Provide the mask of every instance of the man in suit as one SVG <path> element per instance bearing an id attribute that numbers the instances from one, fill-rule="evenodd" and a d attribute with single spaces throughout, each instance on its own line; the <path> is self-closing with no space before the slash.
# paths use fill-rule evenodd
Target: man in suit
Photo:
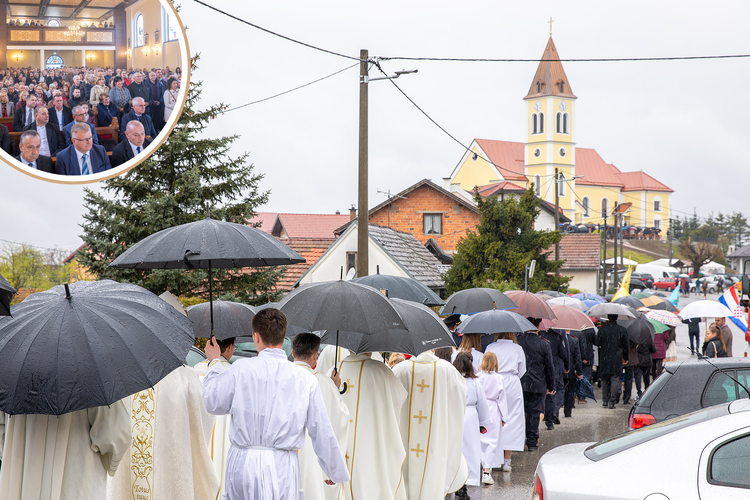
<path id="1" fill-rule="evenodd" d="M 54 107 L 50 108 L 49 122 L 61 132 L 62 132 L 64 127 L 74 121 L 70 108 L 64 106 L 64 102 L 61 95 L 58 95 L 53 98 Z"/>
<path id="2" fill-rule="evenodd" d="M 74 123 L 71 129 L 72 145 L 61 151 L 57 154 L 55 168 L 55 173 L 62 175 L 86 175 L 99 173 L 111 169 L 111 165 L 105 149 L 101 146 L 92 144 L 93 136 L 89 124 L 85 123 Z"/>
<path id="3" fill-rule="evenodd" d="M 120 125 L 119 141 L 125 140 L 125 132 L 128 122 L 132 120 L 139 121 L 144 127 L 147 136 L 150 136 L 152 139 L 156 137 L 156 131 L 150 117 L 145 113 L 146 107 L 145 99 L 137 97 L 132 100 L 132 110 L 123 116 Z"/>
<path id="4" fill-rule="evenodd" d="M 164 106 L 162 101 L 162 97 L 164 93 L 164 88 L 161 82 L 158 80 L 155 72 L 151 71 L 148 76 L 150 77 L 146 83 L 151 88 L 152 99 L 147 108 L 149 114 L 151 118 L 157 133 L 164 127 Z"/>
<path id="5" fill-rule="evenodd" d="M 63 128 L 63 133 L 66 145 L 67 146 L 72 146 L 71 129 L 76 123 L 87 124 L 90 128 L 94 143 L 94 145 L 99 145 L 98 137 L 96 133 L 95 126 L 92 124 L 87 122 L 88 116 L 88 110 L 83 106 L 77 106 L 73 108 L 73 113 L 72 113 L 74 121 Z"/>
<path id="6" fill-rule="evenodd" d="M 32 94 L 27 97 L 25 106 L 16 111 L 13 124 L 14 131 L 23 131 L 25 127 L 33 123 L 34 123 L 34 110 L 36 107 L 36 96 Z"/>
<path id="7" fill-rule="evenodd" d="M 124 163 L 141 154 L 146 147 L 153 141 L 146 139 L 145 129 L 141 123 L 132 119 L 127 125 L 125 130 L 126 139 L 120 142 L 113 150 L 111 159 L 112 167 L 115 168 Z"/>
<path id="8" fill-rule="evenodd" d="M 66 146 L 62 135 L 54 126 L 49 123 L 49 112 L 45 106 L 38 106 L 35 112 L 35 122 L 24 129 L 27 130 L 34 130 L 40 135 L 41 143 L 39 154 L 43 156 L 52 157 L 56 156 L 57 152 L 65 148 Z"/>
<path id="9" fill-rule="evenodd" d="M 50 158 L 39 154 L 40 150 L 41 140 L 38 133 L 34 130 L 29 130 L 22 133 L 20 140 L 20 155 L 15 158 L 26 167 L 49 173 L 54 173 L 53 165 Z"/>
<path id="10" fill-rule="evenodd" d="M 130 93 L 133 98 L 139 97 L 143 98 L 143 99 L 146 104 L 146 106 L 153 101 L 154 97 L 152 94 L 150 86 L 144 83 L 144 76 L 141 72 L 136 72 L 133 77 L 133 82 L 127 87 Z"/>

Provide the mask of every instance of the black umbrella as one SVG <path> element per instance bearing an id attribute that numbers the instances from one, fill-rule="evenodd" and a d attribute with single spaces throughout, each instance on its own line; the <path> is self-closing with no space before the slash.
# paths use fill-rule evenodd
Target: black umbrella
<path id="1" fill-rule="evenodd" d="M 539 292 L 536 293 L 539 294 L 548 295 L 554 298 L 565 297 L 567 297 L 567 295 L 563 293 L 558 291 L 547 290 L 543 290 Z"/>
<path id="2" fill-rule="evenodd" d="M 618 324 L 626 329 L 628 333 L 628 339 L 637 344 L 647 344 L 649 340 L 653 340 L 656 332 L 653 326 L 645 315 L 639 315 L 641 316 L 633 320 L 618 321 Z"/>
<path id="3" fill-rule="evenodd" d="M 493 309 L 499 309 L 504 310 L 518 307 L 517 305 L 503 293 L 495 289 L 489 288 L 471 288 L 457 292 L 450 296 L 441 310 L 440 315 L 461 313 L 459 314 L 471 314 Z"/>
<path id="4" fill-rule="evenodd" d="M 33 294 L 14 308 L 15 318 L 0 318 L 0 364 L 3 374 L 0 378 L 0 411 L 12 414 L 40 414 L 59 415 L 77 410 L 111 404 L 125 397 L 153 386 L 173 370 L 183 365 L 187 353 L 194 341 L 190 321 L 167 302 L 139 286 L 105 280 L 94 282 L 81 282 L 57 286 L 47 291 Z"/>
<path id="5" fill-rule="evenodd" d="M 356 353 L 385 351 L 403 353 L 417 356 L 423 352 L 442 347 L 455 347 L 451 334 L 439 316 L 428 307 L 414 302 L 398 299 L 392 299 L 393 306 L 399 313 L 403 319 L 408 331 L 401 329 L 381 331 L 371 335 L 355 332 L 349 332 L 345 331 L 337 332 L 330 330 L 324 332 L 321 339 L 323 343 L 334 343 L 338 337 L 338 344 Z"/>
<path id="6" fill-rule="evenodd" d="M 474 334 L 491 335 L 497 333 L 507 332 L 520 333 L 537 330 L 537 327 L 524 317 L 511 311 L 497 310 L 488 310 L 472 315 L 461 323 L 457 329 L 458 333 L 465 334 Z"/>
<path id="7" fill-rule="evenodd" d="M 612 303 L 622 304 L 623 305 L 632 307 L 636 309 L 644 306 L 644 304 L 637 298 L 630 296 L 625 296 L 613 300 Z"/>
<path id="8" fill-rule="evenodd" d="M 132 246 L 111 263 L 110 267 L 138 269 L 209 269 L 209 306 L 213 330 L 213 301 L 212 268 L 223 268 L 258 267 L 295 264 L 305 262 L 304 258 L 274 237 L 256 228 L 239 224 L 215 220 L 208 217 L 206 219 L 165 229 L 151 235 Z"/>
<path id="9" fill-rule="evenodd" d="M 217 340 L 223 340 L 234 337 L 252 337 L 252 319 L 256 312 L 253 307 L 242 303 L 218 300 L 213 302 L 213 308 L 216 313 L 213 328 L 213 332 Z M 210 310 L 210 303 L 207 302 L 187 307 L 188 317 L 193 325 L 193 331 L 196 338 L 210 338 L 212 333 Z"/>
<path id="10" fill-rule="evenodd" d="M 440 306 L 446 304 L 438 295 L 425 285 L 415 279 L 397 276 L 376 274 L 363 277 L 355 278 L 351 281 L 370 286 L 381 291 L 387 291 L 388 298 L 397 298 L 419 303 L 429 307 Z"/>
<path id="11" fill-rule="evenodd" d="M 10 309 L 10 304 L 13 297 L 17 292 L 4 277 L 0 274 L 0 316 L 11 316 Z"/>

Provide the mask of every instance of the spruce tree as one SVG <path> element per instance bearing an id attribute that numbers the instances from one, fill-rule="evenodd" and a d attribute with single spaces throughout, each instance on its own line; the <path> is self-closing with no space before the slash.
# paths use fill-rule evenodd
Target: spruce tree
<path id="1" fill-rule="evenodd" d="M 201 94 L 201 82 L 191 82 L 183 112 L 172 133 L 151 157 L 125 174 L 104 182 L 101 194 L 86 188 L 84 200 L 85 211 L 82 238 L 85 244 L 77 253 L 78 260 L 99 278 L 134 283 L 158 294 L 168 290 L 177 295 L 208 295 L 207 270 L 138 270 L 109 268 L 108 264 L 135 243 L 163 229 L 203 219 L 209 214 L 212 218 L 247 225 L 258 207 L 267 202 L 269 193 L 259 191 L 259 183 L 263 176 L 255 173 L 246 153 L 238 157 L 230 157 L 230 148 L 240 136 L 209 138 L 204 134 L 210 121 L 224 112 L 229 106 L 221 104 L 202 110 L 195 110 Z M 256 304 L 278 299 L 281 294 L 273 289 L 284 268 L 258 268 L 254 269 L 214 269 L 214 297 Z M 192 61 L 194 71 L 196 58 Z"/>
<path id="2" fill-rule="evenodd" d="M 530 292 L 545 289 L 557 290 L 565 287 L 569 279 L 558 274 L 563 261 L 552 261 L 547 251 L 562 238 L 559 231 L 539 231 L 533 229 L 533 225 L 540 212 L 540 200 L 535 197 L 532 189 L 527 189 L 518 197 L 509 197 L 500 202 L 496 195 L 485 199 L 477 195 L 476 200 L 480 216 L 480 220 L 475 232 L 470 232 L 459 242 L 451 268 L 444 276 L 446 288 L 449 293 L 472 287 L 503 287 L 503 283 L 522 287 L 524 282 L 525 266 L 536 259 L 535 275 L 529 282 Z"/>

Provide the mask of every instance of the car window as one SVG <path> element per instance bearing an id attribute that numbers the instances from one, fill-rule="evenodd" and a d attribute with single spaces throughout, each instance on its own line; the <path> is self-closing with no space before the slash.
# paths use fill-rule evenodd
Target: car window
<path id="1" fill-rule="evenodd" d="M 725 372 L 716 371 L 712 376 L 707 385 L 702 398 L 701 404 L 705 407 L 736 400 L 737 398 L 736 384 L 729 375 L 736 377 L 734 370 L 725 370 Z"/>
<path id="2" fill-rule="evenodd" d="M 750 435 L 745 435 L 722 445 L 715 450 L 710 457 L 709 470 L 709 483 L 725 486 L 740 487 L 750 488 L 750 469 L 747 465 L 750 461 Z"/>
<path id="3" fill-rule="evenodd" d="M 729 414 L 728 404 L 714 406 L 651 425 L 606 439 L 588 447 L 584 452 L 585 456 L 594 461 L 598 461 L 651 440 L 658 438 L 662 436 L 696 424 L 705 421 Z"/>
<path id="4" fill-rule="evenodd" d="M 736 377 L 740 383 L 744 387 L 738 387 L 739 391 L 739 398 L 749 398 L 748 393 L 746 389 L 750 389 L 750 370 L 746 369 L 744 370 L 738 370 Z"/>
<path id="5" fill-rule="evenodd" d="M 186 364 L 191 367 L 195 366 L 198 363 L 206 359 L 205 355 L 204 355 L 191 349 L 188 353 L 186 357 Z"/>

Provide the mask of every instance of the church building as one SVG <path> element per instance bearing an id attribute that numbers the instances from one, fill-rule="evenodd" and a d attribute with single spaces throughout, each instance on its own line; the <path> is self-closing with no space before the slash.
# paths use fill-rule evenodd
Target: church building
<path id="1" fill-rule="evenodd" d="M 615 206 L 631 203 L 624 216 L 624 225 L 655 228 L 660 230 L 660 238 L 665 238 L 669 224 L 669 197 L 673 190 L 643 171 L 622 172 L 613 164 L 608 163 L 593 149 L 577 147 L 575 133 L 577 120 L 576 111 L 576 96 L 566 75 L 551 36 L 525 98 L 525 143 L 476 138 L 446 181 L 471 193 L 475 187 L 485 188 L 492 183 L 510 182 L 526 188 L 533 184 L 537 196 L 554 205 L 555 201 L 554 179 L 557 170 L 559 205 L 562 213 L 577 224 L 612 224 Z"/>

